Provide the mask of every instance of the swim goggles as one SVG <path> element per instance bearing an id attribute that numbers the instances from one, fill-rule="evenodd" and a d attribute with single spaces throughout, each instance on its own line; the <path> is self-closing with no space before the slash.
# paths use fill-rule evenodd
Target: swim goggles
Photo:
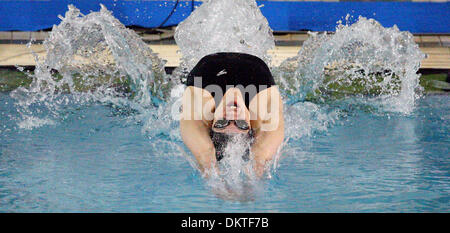
<path id="1" fill-rule="evenodd" d="M 250 128 L 248 124 L 245 120 L 227 120 L 223 119 L 225 120 L 217 120 L 214 125 L 213 127 L 217 129 L 222 129 L 230 125 L 231 121 L 234 121 L 238 129 L 239 128 L 241 130 L 247 130 Z"/>

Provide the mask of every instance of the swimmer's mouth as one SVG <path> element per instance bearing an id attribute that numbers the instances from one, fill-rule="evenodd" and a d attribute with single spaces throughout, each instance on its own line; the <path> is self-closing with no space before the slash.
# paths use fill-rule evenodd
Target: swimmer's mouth
<path id="1" fill-rule="evenodd" d="M 239 107 L 237 101 L 231 101 L 225 106 L 230 107 L 234 107 L 238 108 Z"/>

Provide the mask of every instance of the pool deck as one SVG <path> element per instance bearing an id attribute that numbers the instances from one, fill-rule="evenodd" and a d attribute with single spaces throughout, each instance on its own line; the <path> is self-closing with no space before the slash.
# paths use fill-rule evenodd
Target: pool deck
<path id="1" fill-rule="evenodd" d="M 0 32 L 0 67 L 7 67 L 16 65 L 25 66 L 35 66 L 34 56 L 30 53 L 30 49 L 26 47 L 26 43 L 32 38 L 36 39 L 37 43 L 31 46 L 32 50 L 41 57 L 45 56 L 45 50 L 40 43 L 48 36 L 47 32 Z M 418 43 L 421 50 L 428 55 L 422 63 L 420 68 L 425 69 L 450 69 L 450 35 L 414 35 L 414 39 Z M 161 58 L 167 60 L 166 67 L 177 67 L 181 58 L 181 54 L 177 53 L 178 47 L 171 38 L 174 35 L 169 32 L 166 34 L 155 35 L 149 34 L 140 34 L 143 40 L 147 42 L 152 50 Z M 275 35 L 276 48 L 268 52 L 272 57 L 272 65 L 277 66 L 287 58 L 296 56 L 304 41 L 308 38 L 308 34 L 304 33 L 297 33 L 293 34 Z"/>

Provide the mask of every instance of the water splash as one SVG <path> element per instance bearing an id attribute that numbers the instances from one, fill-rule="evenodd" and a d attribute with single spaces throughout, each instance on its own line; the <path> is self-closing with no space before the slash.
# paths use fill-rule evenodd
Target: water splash
<path id="1" fill-rule="evenodd" d="M 335 124 L 338 120 L 343 115 L 339 109 L 334 108 L 327 106 L 322 106 L 309 102 L 299 102 L 292 105 L 286 106 L 285 117 L 285 125 L 290 126 L 285 128 L 285 134 L 286 138 L 291 139 L 298 140 L 304 137 L 309 137 L 313 136 L 317 132 L 325 132 L 330 127 Z"/>
<path id="2" fill-rule="evenodd" d="M 207 179 L 207 183 L 216 195 L 223 199 L 238 201 L 252 201 L 259 192 L 257 191 L 261 188 L 255 174 L 253 168 L 253 162 L 244 158 L 246 154 L 251 158 L 249 151 L 251 147 L 252 140 L 249 140 L 246 135 L 237 134 L 230 138 L 223 150 L 223 157 L 218 164 L 218 174 L 214 172 L 208 172 L 213 175 Z"/>
<path id="3" fill-rule="evenodd" d="M 415 42 L 411 33 L 399 30 L 396 26 L 385 28 L 375 20 L 359 17 L 358 21 L 351 25 L 338 25 L 335 34 L 326 34 L 310 33 L 310 37 L 303 45 L 297 56 L 283 62 L 277 70 L 277 80 L 286 94 L 297 100 L 313 100 L 323 102 L 333 97 L 358 96 L 360 102 L 380 106 L 385 110 L 408 114 L 413 110 L 415 101 L 420 95 L 419 77 L 416 73 L 420 67 L 420 63 L 425 57 Z"/>
<path id="4" fill-rule="evenodd" d="M 182 57 L 180 66 L 188 71 L 192 69 L 201 58 L 207 55 L 219 52 L 239 52 L 251 54 L 264 60 L 269 64 L 270 58 L 267 54 L 267 50 L 274 48 L 274 40 L 271 28 L 269 27 L 267 19 L 263 16 L 259 8 L 254 0 L 207 0 L 190 15 L 187 19 L 180 23 L 176 29 L 175 36 L 176 43 L 181 48 Z"/>
<path id="5" fill-rule="evenodd" d="M 126 28 L 101 4 L 101 11 L 83 15 L 74 5 L 70 5 L 64 17 L 60 16 L 61 23 L 53 27 L 48 38 L 42 43 L 47 53 L 46 58 L 40 58 L 35 54 L 36 67 L 34 74 L 27 74 L 34 79 L 29 88 L 20 88 L 12 92 L 11 96 L 17 100 L 21 114 L 24 119 L 37 115 L 37 111 L 32 109 L 33 104 L 40 106 L 40 112 L 43 108 L 48 110 L 50 116 L 57 117 L 63 106 L 67 107 L 71 103 L 87 103 L 93 101 L 99 101 L 105 103 L 124 104 L 125 100 L 124 96 L 132 100 L 129 104 L 138 109 L 147 108 L 167 96 L 173 83 L 170 79 L 166 78 L 163 68 L 164 64 L 140 38 L 134 31 Z M 69 92 L 73 95 L 63 95 Z M 20 125 L 27 125 L 25 121 Z"/>

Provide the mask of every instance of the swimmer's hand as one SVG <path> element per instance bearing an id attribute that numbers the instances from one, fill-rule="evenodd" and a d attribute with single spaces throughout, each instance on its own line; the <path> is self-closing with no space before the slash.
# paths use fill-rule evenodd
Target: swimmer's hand
<path id="1" fill-rule="evenodd" d="M 253 166 L 255 175 L 259 178 L 261 178 L 263 175 L 265 171 L 266 165 L 268 161 L 264 159 L 259 158 L 254 160 L 254 164 Z"/>

